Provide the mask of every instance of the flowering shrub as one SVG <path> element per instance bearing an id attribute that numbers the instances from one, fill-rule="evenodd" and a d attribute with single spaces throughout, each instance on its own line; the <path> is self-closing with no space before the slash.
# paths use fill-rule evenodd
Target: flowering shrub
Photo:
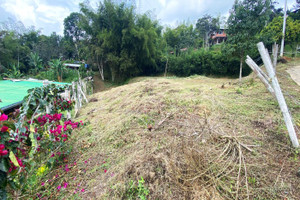
<path id="1" fill-rule="evenodd" d="M 84 124 L 82 122 L 74 122 L 65 118 L 60 111 L 71 110 L 73 106 L 73 102 L 62 99 L 58 93 L 62 90 L 55 87 L 50 85 L 50 86 L 29 91 L 29 95 L 25 99 L 24 103 L 20 111 L 14 113 L 18 115 L 17 121 L 9 120 L 7 115 L 0 113 L 0 199 L 7 199 L 6 189 L 8 185 L 14 190 L 20 193 L 25 192 L 36 184 L 38 179 L 52 169 L 58 159 L 66 153 L 61 151 L 66 144 L 73 130 L 78 128 Z M 55 108 L 51 114 L 43 114 L 43 108 L 50 103 L 53 104 Z"/>
<path id="2" fill-rule="evenodd" d="M 73 104 L 74 106 L 74 101 L 67 100 L 63 98 L 60 96 L 59 96 L 55 98 L 53 102 L 53 105 L 55 110 L 68 111 L 72 110 Z"/>

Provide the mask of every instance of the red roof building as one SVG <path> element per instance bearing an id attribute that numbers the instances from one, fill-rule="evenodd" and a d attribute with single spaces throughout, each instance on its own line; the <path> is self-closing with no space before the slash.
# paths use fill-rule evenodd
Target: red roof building
<path id="1" fill-rule="evenodd" d="M 210 39 L 211 37 L 211 43 L 212 45 L 221 43 L 227 40 L 227 36 L 224 29 L 220 29 L 219 31 L 212 33 Z"/>

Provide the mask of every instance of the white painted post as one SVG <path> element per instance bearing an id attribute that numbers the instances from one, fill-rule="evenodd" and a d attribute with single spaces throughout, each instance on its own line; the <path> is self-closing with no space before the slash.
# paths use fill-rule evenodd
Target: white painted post
<path id="1" fill-rule="evenodd" d="M 286 20 L 287 16 L 286 18 L 287 8 L 287 0 L 285 0 L 284 16 L 283 23 L 282 39 L 281 45 L 280 56 L 282 57 L 284 53 L 284 46 L 285 34 L 286 24 Z"/>
<path id="2" fill-rule="evenodd" d="M 83 107 L 82 106 L 81 94 L 80 89 L 80 85 L 81 84 L 77 83 L 77 96 L 79 108 Z"/>
<path id="3" fill-rule="evenodd" d="M 289 113 L 288 108 L 281 90 L 280 87 L 279 83 L 276 77 L 272 63 L 268 56 L 264 46 L 262 42 L 261 42 L 257 44 L 258 48 L 259 51 L 271 81 L 272 86 L 275 92 L 276 97 L 283 115 L 285 123 L 286 123 L 287 129 L 289 133 L 289 136 L 291 140 L 294 147 L 299 147 L 299 143 L 298 140 L 292 121 L 292 119 Z"/>
<path id="4" fill-rule="evenodd" d="M 277 60 L 278 54 L 278 45 L 275 43 L 277 42 L 275 42 L 272 47 L 273 61 L 273 65 L 275 73 L 276 73 Z"/>
<path id="5" fill-rule="evenodd" d="M 260 79 L 265 86 L 272 95 L 272 96 L 276 98 L 275 93 L 272 87 L 268 81 L 269 79 L 268 77 L 266 78 L 262 75 L 258 69 L 260 69 L 254 61 L 247 55 L 246 63 L 248 64 L 248 65 Z"/>
<path id="6" fill-rule="evenodd" d="M 50 110 L 50 105 L 47 105 L 46 108 L 46 113 L 49 114 L 50 114 L 51 108 Z"/>

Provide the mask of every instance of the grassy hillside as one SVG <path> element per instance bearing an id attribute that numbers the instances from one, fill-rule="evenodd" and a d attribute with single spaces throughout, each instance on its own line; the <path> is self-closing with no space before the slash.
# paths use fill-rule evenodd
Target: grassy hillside
<path id="1" fill-rule="evenodd" d="M 300 168 L 299 158 L 299 152 L 291 147 L 282 116 L 277 103 L 256 77 L 251 76 L 244 78 L 243 84 L 239 87 L 237 79 L 215 78 L 210 78 L 202 76 L 194 76 L 186 78 L 169 77 L 165 78 L 138 78 L 131 80 L 129 84 L 94 94 L 92 97 L 94 101 L 90 103 L 79 112 L 79 120 L 90 121 L 89 125 L 75 135 L 73 139 L 73 157 L 69 158 L 69 162 L 77 162 L 67 174 L 63 174 L 57 183 L 67 181 L 69 185 L 68 189 L 57 194 L 64 198 L 83 199 L 133 199 L 146 197 L 148 199 L 300 199 L 300 179 L 297 173 Z M 299 61 L 293 61 L 287 64 L 278 66 L 278 75 L 299 135 L 300 121 L 300 88 L 289 77 L 285 70 L 294 65 L 299 65 Z"/>

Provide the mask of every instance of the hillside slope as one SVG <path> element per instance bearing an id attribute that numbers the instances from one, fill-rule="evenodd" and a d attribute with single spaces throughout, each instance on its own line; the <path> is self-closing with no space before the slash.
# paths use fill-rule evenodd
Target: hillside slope
<path id="1" fill-rule="evenodd" d="M 259 81 L 251 76 L 244 78 L 244 82 L 240 88 L 235 79 L 221 79 L 196 76 L 185 78 L 138 78 L 125 85 L 95 94 L 91 97 L 97 100 L 86 105 L 80 112 L 78 119 L 91 122 L 90 124 L 74 136 L 73 141 L 74 148 L 73 157 L 69 159 L 77 163 L 76 167 L 72 168 L 65 179 L 72 182 L 69 193 L 64 194 L 64 198 L 101 199 L 133 199 L 145 196 L 149 199 L 283 199 L 300 199 L 300 178 L 296 175 L 300 167 L 299 160 L 299 152 L 292 149 L 280 111 L 276 102 Z M 300 88 L 289 77 L 285 70 L 299 62 L 294 61 L 286 65 L 280 65 L 278 75 L 290 109 L 299 132 L 300 118 Z M 77 184 L 84 188 L 84 192 L 76 192 Z"/>

